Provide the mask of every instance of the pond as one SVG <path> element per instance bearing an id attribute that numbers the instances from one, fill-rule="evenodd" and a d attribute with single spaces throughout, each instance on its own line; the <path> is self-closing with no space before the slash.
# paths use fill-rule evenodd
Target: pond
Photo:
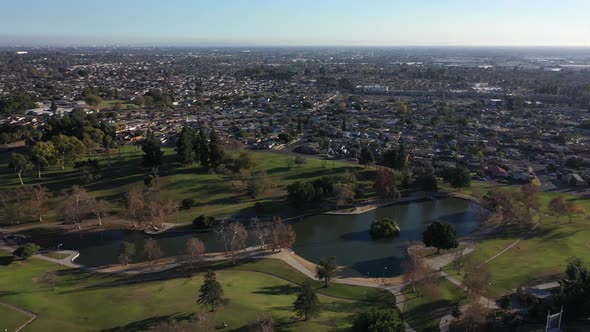
<path id="1" fill-rule="evenodd" d="M 397 204 L 384 207 L 358 215 L 314 215 L 292 224 L 297 236 L 297 241 L 293 248 L 295 252 L 311 262 L 315 262 L 324 257 L 335 256 L 339 265 L 349 266 L 366 275 L 379 277 L 384 276 L 396 276 L 401 274 L 401 262 L 404 258 L 404 245 L 411 240 L 421 240 L 423 230 L 434 220 L 443 220 L 453 224 L 460 236 L 468 234 L 478 228 L 483 217 L 481 209 L 477 204 L 466 200 L 451 198 L 442 198 Z M 136 254 L 132 258 L 135 262 L 144 260 L 143 247 L 145 240 L 151 236 L 136 231 L 120 230 L 106 230 L 101 232 L 79 233 L 70 234 L 58 239 L 43 243 L 45 247 L 56 247 L 58 243 L 63 243 L 62 248 L 80 251 L 80 255 L 76 263 L 88 266 L 96 266 L 117 264 L 118 249 L 122 241 L 133 242 L 136 247 Z M 183 253 L 187 240 L 194 236 L 204 241 L 208 252 L 222 251 L 222 247 L 214 233 L 173 232 L 152 236 L 157 240 L 166 256 L 178 255 Z M 386 217 L 393 218 L 399 223 L 401 230 L 400 236 L 393 239 L 373 241 L 369 234 L 370 225 L 373 220 Z"/>

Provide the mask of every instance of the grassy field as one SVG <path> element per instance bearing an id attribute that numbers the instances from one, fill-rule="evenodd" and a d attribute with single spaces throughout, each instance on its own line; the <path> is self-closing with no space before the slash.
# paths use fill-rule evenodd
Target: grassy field
<path id="1" fill-rule="evenodd" d="M 30 317 L 20 312 L 1 305 L 0 306 L 0 331 L 5 331 L 5 329 L 10 332 L 14 331 L 25 323 Z"/>
<path id="2" fill-rule="evenodd" d="M 441 279 L 438 292 L 435 296 L 425 296 L 419 297 L 412 291 L 411 287 L 407 287 L 402 290 L 405 298 L 404 309 L 404 317 L 410 326 L 417 331 L 438 331 L 439 323 L 441 318 L 452 311 L 456 303 L 465 303 L 466 299 L 462 290 L 444 279 Z"/>
<path id="3" fill-rule="evenodd" d="M 195 312 L 206 311 L 195 303 L 202 280 L 201 272 L 190 277 L 172 273 L 153 276 L 162 279 L 157 281 L 149 281 L 140 276 L 127 277 L 92 273 L 75 270 L 60 270 L 60 266 L 33 258 L 30 262 L 10 262 L 7 253 L 0 252 L 0 290 L 0 300 L 41 314 L 26 331 L 143 331 L 158 323 L 172 319 L 186 319 Z M 271 313 L 284 331 L 334 331 L 345 330 L 350 327 L 352 316 L 360 310 L 365 310 L 373 306 L 390 306 L 396 302 L 392 294 L 376 289 L 341 285 L 318 289 L 323 311 L 319 317 L 306 322 L 293 319 L 292 304 L 296 296 L 297 283 L 307 278 L 279 260 L 263 260 L 255 262 L 235 265 L 219 263 L 208 268 L 215 269 L 230 304 L 214 313 L 216 324 L 228 323 L 227 331 L 231 331 L 255 321 L 257 315 L 264 312 Z M 58 270 L 60 281 L 56 290 L 52 291 L 50 286 L 40 282 L 40 276 L 48 270 Z M 315 287 L 322 287 L 320 282 Z"/>
<path id="4" fill-rule="evenodd" d="M 124 109 L 137 108 L 138 106 L 125 100 L 103 100 L 103 102 L 99 105 L 99 109 L 110 108 L 112 108 L 115 104 L 120 103 L 121 103 L 121 109 Z"/>
<path id="5" fill-rule="evenodd" d="M 256 171 L 266 171 L 275 186 L 256 199 L 249 197 L 239 185 L 238 181 L 226 176 L 210 174 L 198 166 L 180 167 L 177 163 L 174 148 L 163 148 L 164 154 L 163 162 L 153 195 L 179 202 L 186 198 L 192 198 L 197 202 L 193 208 L 179 211 L 177 215 L 170 217 L 170 222 L 189 222 L 199 215 L 225 216 L 229 215 L 250 216 L 254 215 L 253 204 L 258 201 L 265 205 L 264 215 L 294 216 L 303 213 L 287 206 L 285 199 L 285 186 L 297 180 L 305 181 L 317 179 L 322 176 L 346 171 L 363 172 L 361 168 L 345 163 L 337 162 L 326 165 L 321 160 L 309 158 L 304 166 L 287 167 L 288 160 L 293 156 L 260 152 L 250 152 L 256 162 Z M 117 210 L 124 206 L 124 194 L 133 187 L 145 188 L 143 181 L 146 172 L 141 165 L 142 150 L 127 145 L 121 153 L 112 155 L 109 168 L 104 155 L 88 156 L 100 160 L 101 169 L 98 180 L 85 186 L 93 196 L 111 201 Z M 35 171 L 23 178 L 26 185 L 42 184 L 50 189 L 56 196 L 75 185 L 82 185 L 78 170 L 70 168 L 63 170 L 53 167 L 43 172 L 42 179 L 37 179 Z M 9 153 L 0 153 L 0 190 L 7 190 L 19 186 L 18 178 L 8 166 Z M 49 213 L 46 220 L 55 220 L 55 213 Z M 57 197 L 51 201 L 58 202 Z"/>

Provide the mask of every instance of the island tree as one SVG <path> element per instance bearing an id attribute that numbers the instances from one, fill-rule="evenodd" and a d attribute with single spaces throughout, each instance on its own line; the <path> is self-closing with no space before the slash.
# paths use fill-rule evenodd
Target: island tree
<path id="1" fill-rule="evenodd" d="M 373 221 L 371 225 L 370 232 L 372 239 L 388 238 L 398 236 L 400 232 L 400 228 L 396 221 L 392 219 L 388 218 L 384 218 Z"/>
<path id="2" fill-rule="evenodd" d="M 446 250 L 458 247 L 458 239 L 455 228 L 451 224 L 441 221 L 436 221 L 429 225 L 423 233 L 423 240 L 424 244 L 428 247 L 433 247 L 437 248 L 437 253 L 440 253 L 440 249 L 444 249 Z"/>

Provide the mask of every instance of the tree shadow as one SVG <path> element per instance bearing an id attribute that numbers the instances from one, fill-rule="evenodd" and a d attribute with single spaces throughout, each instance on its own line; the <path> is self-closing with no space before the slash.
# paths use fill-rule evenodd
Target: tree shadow
<path id="1" fill-rule="evenodd" d="M 7 266 L 11 264 L 14 260 L 13 256 L 0 256 L 0 266 Z"/>
<path id="2" fill-rule="evenodd" d="M 147 331 L 152 329 L 159 324 L 168 322 L 173 321 L 183 321 L 190 320 L 194 318 L 194 313 L 184 313 L 186 314 L 174 313 L 176 314 L 157 316 L 151 317 L 146 319 L 133 322 L 128 324 L 124 326 L 120 326 L 101 330 L 101 332 L 120 332 Z"/>
<path id="3" fill-rule="evenodd" d="M 264 287 L 261 289 L 257 291 L 253 292 L 254 294 L 275 295 L 289 295 L 297 293 L 299 291 L 299 287 L 292 285 L 280 285 L 278 286 L 272 286 Z"/>

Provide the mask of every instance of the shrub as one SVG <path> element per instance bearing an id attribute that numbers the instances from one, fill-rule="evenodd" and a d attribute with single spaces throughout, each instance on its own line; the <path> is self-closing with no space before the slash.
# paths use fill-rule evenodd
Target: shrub
<path id="1" fill-rule="evenodd" d="M 24 245 L 19 247 L 13 252 L 13 256 L 17 257 L 18 258 L 26 260 L 37 253 L 40 248 L 39 246 L 33 243 L 28 243 Z"/>
<path id="2" fill-rule="evenodd" d="M 384 219 L 375 220 L 371 225 L 370 231 L 371 235 L 374 239 L 394 237 L 399 235 L 400 231 L 400 228 L 398 224 L 395 220 L 388 218 L 382 218 Z"/>
<path id="3" fill-rule="evenodd" d="M 209 229 L 214 227 L 216 223 L 216 219 L 215 217 L 200 215 L 200 216 L 194 219 L 192 223 L 195 228 L 200 230 Z"/>
<path id="4" fill-rule="evenodd" d="M 405 331 L 405 324 L 398 310 L 396 309 L 372 309 L 358 314 L 354 321 L 352 330 L 357 332 L 374 331 L 382 331 L 401 332 Z"/>
<path id="5" fill-rule="evenodd" d="M 195 199 L 191 198 L 185 198 L 187 199 L 183 199 L 181 203 L 183 209 L 188 209 L 192 208 L 195 204 L 196 203 Z"/>

